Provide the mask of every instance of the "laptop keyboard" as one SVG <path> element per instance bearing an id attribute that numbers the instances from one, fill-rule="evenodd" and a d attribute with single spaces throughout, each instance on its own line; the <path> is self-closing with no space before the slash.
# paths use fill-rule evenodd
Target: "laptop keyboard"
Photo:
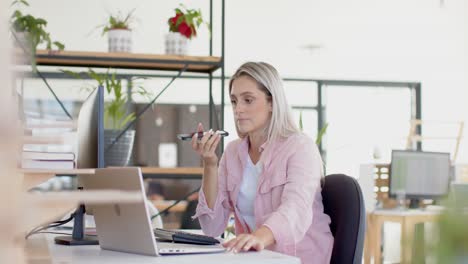
<path id="1" fill-rule="evenodd" d="M 153 230 L 156 237 L 161 239 L 170 240 L 174 242 L 181 243 L 193 244 L 202 245 L 209 245 L 220 244 L 219 240 L 209 236 L 197 234 L 176 230 L 170 230 L 158 228 L 153 229 Z"/>

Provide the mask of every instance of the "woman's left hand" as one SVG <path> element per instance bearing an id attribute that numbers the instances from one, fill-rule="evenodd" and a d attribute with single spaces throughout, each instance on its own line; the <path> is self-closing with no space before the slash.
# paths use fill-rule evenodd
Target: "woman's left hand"
<path id="1" fill-rule="evenodd" d="M 240 234 L 235 238 L 223 243 L 223 245 L 227 250 L 228 251 L 232 252 L 237 253 L 241 251 L 247 251 L 251 249 L 258 251 L 264 250 L 265 244 L 260 238 L 255 235 L 251 234 Z"/>

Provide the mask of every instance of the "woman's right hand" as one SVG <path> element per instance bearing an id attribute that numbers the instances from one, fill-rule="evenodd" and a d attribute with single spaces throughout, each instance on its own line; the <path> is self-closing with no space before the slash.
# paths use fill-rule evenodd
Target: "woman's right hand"
<path id="1" fill-rule="evenodd" d="M 192 147 L 202 158 L 205 166 L 217 166 L 218 158 L 215 152 L 221 137 L 220 135 L 216 133 L 212 130 L 211 130 L 203 136 L 202 139 L 198 140 L 196 132 L 191 139 Z M 197 132 L 204 132 L 203 127 L 201 123 L 198 124 Z"/>

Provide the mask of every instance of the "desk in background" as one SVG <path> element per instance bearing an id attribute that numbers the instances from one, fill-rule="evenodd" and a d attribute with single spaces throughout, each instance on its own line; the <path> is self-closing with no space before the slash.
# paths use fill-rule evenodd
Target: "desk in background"
<path id="1" fill-rule="evenodd" d="M 26 247 L 29 252 L 30 259 L 29 263 L 59 263 L 63 264 L 68 263 L 78 264 L 111 263 L 137 263 L 142 264 L 157 263 L 172 264 L 170 263 L 185 264 L 192 264 L 196 263 L 211 264 L 227 263 L 260 264 L 300 264 L 301 259 L 266 250 L 259 252 L 247 252 L 235 254 L 231 253 L 199 254 L 189 255 L 169 256 L 153 257 L 105 250 L 101 250 L 100 246 L 78 246 L 74 247 L 59 245 L 55 245 L 53 238 L 56 235 L 38 235 L 32 237 L 28 240 L 29 246 Z"/>
<path id="2" fill-rule="evenodd" d="M 396 222 L 401 224 L 401 263 L 411 263 L 411 247 L 413 243 L 415 226 L 420 223 L 435 222 L 440 213 L 439 211 L 407 210 L 402 211 L 398 210 L 377 210 L 367 214 L 367 227 L 365 249 L 364 260 L 365 264 L 370 263 L 370 258 L 374 257 L 374 263 L 378 264 L 382 263 L 381 247 L 382 245 L 382 235 L 381 237 L 384 222 Z"/>

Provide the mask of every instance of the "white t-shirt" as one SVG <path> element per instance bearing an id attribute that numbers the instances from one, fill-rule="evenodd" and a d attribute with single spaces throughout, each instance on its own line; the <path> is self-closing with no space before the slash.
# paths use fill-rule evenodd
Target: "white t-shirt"
<path id="1" fill-rule="evenodd" d="M 256 230 L 255 218 L 254 207 L 254 202 L 258 183 L 258 179 L 262 169 L 260 162 L 257 162 L 257 164 L 253 164 L 249 155 L 247 155 L 247 159 L 246 166 L 243 173 L 243 177 L 237 201 L 237 206 L 239 210 L 241 216 L 245 221 L 249 227 L 252 232 Z"/>

